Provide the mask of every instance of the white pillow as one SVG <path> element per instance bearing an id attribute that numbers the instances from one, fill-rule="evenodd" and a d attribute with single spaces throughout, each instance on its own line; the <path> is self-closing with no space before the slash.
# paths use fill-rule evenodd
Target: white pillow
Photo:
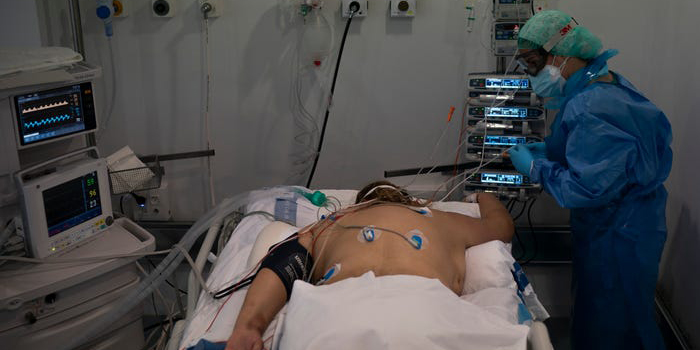
<path id="1" fill-rule="evenodd" d="M 480 211 L 478 203 L 469 203 L 463 202 L 451 201 L 449 202 L 434 202 L 429 205 L 430 208 L 446 212 L 451 212 L 460 214 L 475 218 L 480 218 Z"/>
<path id="2" fill-rule="evenodd" d="M 485 243 L 468 248 L 465 252 L 465 259 L 466 263 L 465 276 L 463 288 L 463 295 L 472 293 L 489 288 L 505 288 L 516 289 L 517 285 L 512 276 L 511 269 L 515 260 L 510 252 L 509 245 L 497 240 Z M 480 212 L 478 204 L 474 203 L 456 202 L 435 202 L 430 205 L 431 208 L 444 211 L 457 213 L 476 218 L 480 218 Z"/>
<path id="3" fill-rule="evenodd" d="M 254 267 L 262 258 L 266 256 L 270 247 L 292 235 L 294 233 L 298 231 L 298 228 L 283 222 L 277 221 L 273 221 L 265 226 L 259 233 L 250 253 L 247 263 L 247 267 L 250 268 Z"/>
<path id="4" fill-rule="evenodd" d="M 516 289 L 517 285 L 512 276 L 511 269 L 515 260 L 507 248 L 506 244 L 501 241 L 491 241 L 486 243 L 471 247 L 466 250 L 465 255 L 466 266 L 463 290 L 463 294 L 470 294 L 486 288 L 509 288 Z"/>

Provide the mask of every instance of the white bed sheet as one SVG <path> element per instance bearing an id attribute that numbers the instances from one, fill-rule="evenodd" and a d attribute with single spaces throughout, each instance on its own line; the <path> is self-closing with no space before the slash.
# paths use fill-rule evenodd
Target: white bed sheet
<path id="1" fill-rule="evenodd" d="M 184 349 L 194 345 L 201 339 L 217 342 L 228 340 L 247 292 L 246 287 L 224 299 L 216 300 L 202 293 L 193 316 L 185 328 L 179 348 Z M 244 218 L 235 230 L 231 239 L 218 258 L 207 281 L 207 285 L 213 290 L 218 290 L 247 275 L 247 261 L 258 234 L 272 220 L 264 216 L 257 215 Z M 491 288 L 460 297 L 463 299 L 515 325 L 518 324 L 517 308 L 519 301 L 516 291 L 511 288 Z M 319 215 L 327 213 L 300 197 L 297 201 L 296 214 L 296 227 L 302 227 L 315 221 Z M 475 217 L 479 216 L 478 205 L 458 202 L 436 203 L 431 207 L 441 210 L 457 212 Z M 278 344 L 278 338 L 285 313 L 284 308 L 263 335 L 266 349 L 275 349 Z M 259 211 L 274 212 L 277 196 L 250 203 L 245 212 Z M 356 191 L 350 190 L 322 190 L 325 194 L 335 196 L 344 206 L 353 202 Z M 296 196 L 283 194 L 281 196 L 291 198 Z"/>
<path id="2" fill-rule="evenodd" d="M 477 304 L 462 300 L 437 279 L 408 275 L 375 276 L 371 271 L 358 277 L 350 278 L 328 285 L 316 286 L 300 281 L 295 281 L 294 292 L 289 302 L 280 340 L 280 350 L 303 350 L 328 349 L 331 343 L 334 350 L 352 350 L 356 349 L 373 350 L 420 350 L 427 349 L 458 350 L 481 350 L 485 349 L 518 350 L 526 348 L 529 327 L 511 323 Z"/>

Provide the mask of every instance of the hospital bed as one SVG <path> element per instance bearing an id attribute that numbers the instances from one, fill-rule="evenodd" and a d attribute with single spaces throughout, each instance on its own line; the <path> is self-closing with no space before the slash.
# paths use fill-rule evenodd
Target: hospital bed
<path id="1" fill-rule="evenodd" d="M 195 263 L 202 274 L 207 261 L 212 262 L 206 283 L 209 289 L 215 291 L 243 278 L 266 252 L 268 247 L 295 232 L 298 227 L 302 227 L 335 210 L 353 203 L 356 190 L 321 190 L 328 198 L 329 205 L 321 208 L 315 205 L 302 195 L 307 189 L 299 187 L 282 187 L 250 192 L 245 204 L 235 214 L 214 222 L 205 237 Z M 553 349 L 547 330 L 543 322 L 548 316 L 513 258 L 509 252 L 509 245 L 494 241 L 470 248 L 465 253 L 468 268 L 465 278 L 465 294 L 460 298 L 511 323 L 528 326 L 527 349 L 544 350 Z M 168 345 L 169 350 L 187 349 L 203 340 L 216 343 L 226 341 L 230 334 L 246 294 L 247 287 L 222 299 L 215 299 L 202 290 L 197 282 L 196 273 L 191 273 L 188 283 L 187 317 L 175 324 Z M 263 335 L 266 349 L 278 349 L 286 312 L 286 306 L 279 313 Z M 439 202 L 431 204 L 433 209 L 456 212 L 475 217 L 479 217 L 478 204 L 459 202 Z"/>

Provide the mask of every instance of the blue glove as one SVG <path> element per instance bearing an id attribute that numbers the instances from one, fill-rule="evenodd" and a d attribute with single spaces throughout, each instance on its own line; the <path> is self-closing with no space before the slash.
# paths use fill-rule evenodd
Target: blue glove
<path id="1" fill-rule="evenodd" d="M 537 142 L 533 143 L 530 143 L 526 145 L 527 148 L 531 153 L 535 159 L 547 159 L 547 151 L 546 146 L 544 142 Z"/>
<path id="2" fill-rule="evenodd" d="M 524 145 L 518 145 L 508 150 L 509 156 L 510 154 L 511 161 L 518 172 L 524 175 L 530 176 L 530 171 L 534 158 L 532 154 L 528 148 Z"/>

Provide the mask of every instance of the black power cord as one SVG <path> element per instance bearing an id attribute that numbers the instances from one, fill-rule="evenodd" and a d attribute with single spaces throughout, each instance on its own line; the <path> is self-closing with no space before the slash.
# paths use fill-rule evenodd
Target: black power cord
<path id="1" fill-rule="evenodd" d="M 514 224 L 514 233 L 519 246 L 521 250 L 521 252 L 518 257 L 514 257 L 516 261 L 521 260 L 525 256 L 526 250 L 521 238 L 517 229 Z M 506 208 L 512 217 L 512 211 L 515 207 L 515 204 L 519 201 L 515 199 L 511 199 L 506 203 Z M 520 212 L 513 220 L 514 221 L 521 216 L 527 203 L 527 200 L 523 205 Z"/>
<path id="2" fill-rule="evenodd" d="M 255 278 L 257 274 L 256 274 L 236 283 L 217 292 L 213 297 L 215 299 L 220 299 L 229 295 L 251 284 Z"/>
<path id="3" fill-rule="evenodd" d="M 182 290 L 183 289 L 178 288 L 169 281 L 166 278 L 165 281 L 176 293 L 178 292 L 183 294 L 185 295 L 189 294 L 187 292 Z M 155 264 L 150 259 L 146 257 L 145 259 L 148 261 L 151 266 L 155 269 L 157 268 Z"/>
<path id="4" fill-rule="evenodd" d="M 532 226 L 531 211 L 532 207 L 536 201 L 537 197 L 533 197 L 533 200 L 528 207 L 527 212 L 528 223 L 531 233 L 533 241 L 534 247 L 534 251 L 532 257 L 523 263 L 527 264 L 531 261 L 537 256 L 538 252 L 538 244 L 537 237 L 536 237 L 533 225 Z"/>
<path id="5" fill-rule="evenodd" d="M 341 60 L 350 25 L 355 14 L 360 10 L 360 6 L 357 1 L 353 1 L 350 5 L 350 16 L 347 21 L 341 43 L 337 60 L 333 79 L 329 98 L 331 102 L 327 107 L 317 150 L 312 168 L 307 182 L 306 187 L 310 188 L 320 156 L 330 111 L 335 89 L 338 74 Z"/>

